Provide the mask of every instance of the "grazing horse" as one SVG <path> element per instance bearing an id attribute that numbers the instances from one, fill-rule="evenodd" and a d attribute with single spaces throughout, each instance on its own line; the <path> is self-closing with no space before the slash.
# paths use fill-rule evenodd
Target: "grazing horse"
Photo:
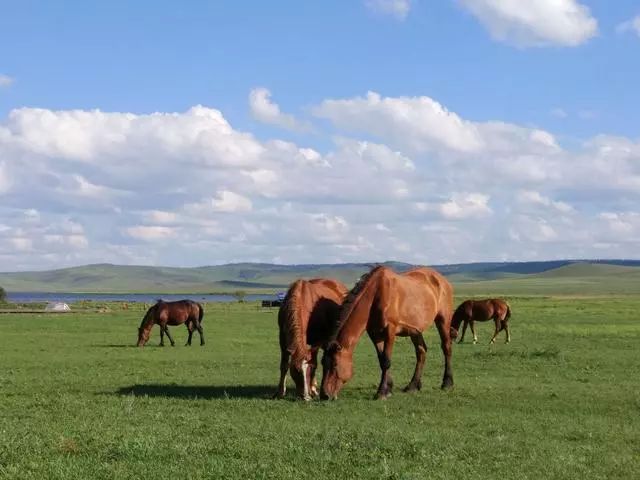
<path id="1" fill-rule="evenodd" d="M 189 333 L 187 345 L 191 345 L 192 336 L 194 330 L 198 330 L 200 337 L 200 344 L 204 345 L 204 340 L 202 324 L 204 312 L 202 305 L 196 302 L 189 300 L 183 300 L 171 302 L 165 302 L 159 299 L 156 304 L 150 307 L 147 311 L 138 330 L 138 339 L 137 346 L 142 347 L 147 343 L 152 329 L 155 324 L 159 324 L 161 337 L 160 346 L 164 346 L 164 334 L 166 333 L 173 347 L 175 343 L 168 330 L 169 325 L 173 326 L 185 323 L 188 329 Z"/>
<path id="2" fill-rule="evenodd" d="M 392 351 L 396 336 L 410 336 L 415 348 L 416 364 L 413 377 L 403 391 L 421 390 L 421 378 L 426 358 L 427 347 L 422 333 L 435 322 L 441 339 L 441 346 L 445 359 L 445 365 L 442 389 L 453 387 L 450 332 L 453 292 L 452 286 L 440 273 L 428 268 L 415 268 L 400 275 L 383 266 L 377 266 L 362 277 L 345 299 L 341 310 L 337 331 L 323 356 L 323 375 L 321 387 L 323 399 L 335 399 L 341 388 L 353 376 L 353 351 L 365 329 L 375 346 L 381 370 L 381 379 L 375 398 L 384 399 L 392 393 L 393 382 L 390 373 Z"/>
<path id="3" fill-rule="evenodd" d="M 341 282 L 327 279 L 314 279 L 312 280 L 297 280 L 291 285 L 279 310 L 278 317 L 280 347 L 281 351 L 280 378 L 277 391 L 273 398 L 283 398 L 286 391 L 285 379 L 288 369 L 296 385 L 297 395 L 305 400 L 309 400 L 318 393 L 315 377 L 318 349 L 325 346 L 334 330 L 339 314 L 339 308 L 348 290 Z"/>
<path id="4" fill-rule="evenodd" d="M 490 342 L 491 344 L 495 343 L 495 339 L 500 331 L 504 329 L 506 332 L 506 344 L 511 340 L 508 323 L 511 316 L 510 306 L 504 300 L 498 299 L 486 299 L 484 300 L 467 300 L 461 303 L 455 311 L 452 319 L 451 332 L 451 336 L 453 339 L 457 338 L 459 326 L 463 321 L 464 323 L 461 337 L 458 343 L 462 344 L 468 324 L 473 335 L 473 343 L 476 344 L 478 340 L 474 327 L 474 321 L 487 321 L 493 318 L 495 325 L 495 330 Z"/>

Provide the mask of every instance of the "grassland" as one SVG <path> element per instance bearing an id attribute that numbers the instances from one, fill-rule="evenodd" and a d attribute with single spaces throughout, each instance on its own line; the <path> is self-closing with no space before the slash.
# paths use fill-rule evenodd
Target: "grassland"
<path id="1" fill-rule="evenodd" d="M 511 297 L 513 342 L 489 347 L 490 325 L 480 326 L 481 345 L 457 344 L 454 350 L 455 389 L 448 393 L 439 390 L 443 362 L 434 331 L 428 333 L 429 350 L 423 391 L 413 394 L 396 393 L 386 402 L 371 401 L 378 379 L 377 361 L 366 337 L 356 351 L 356 374 L 335 403 L 270 400 L 278 375 L 276 312 L 249 305 L 208 305 L 205 320 L 206 347 L 183 347 L 187 331 L 176 327 L 177 347 L 156 348 L 158 331 L 145 349 L 132 348 L 141 312 L 113 307 L 105 314 L 88 310 L 66 315 L 0 314 L 1 364 L 0 373 L 0 479 L 256 478 L 381 478 L 622 479 L 637 478 L 640 465 L 640 349 L 640 298 L 580 298 Z M 392 370 L 398 387 L 409 379 L 414 359 L 408 340 L 397 343 Z"/>

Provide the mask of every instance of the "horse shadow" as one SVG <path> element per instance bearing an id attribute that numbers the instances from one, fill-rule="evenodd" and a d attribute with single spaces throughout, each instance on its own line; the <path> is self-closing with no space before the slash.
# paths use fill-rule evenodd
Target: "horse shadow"
<path id="1" fill-rule="evenodd" d="M 139 396 L 158 397 L 188 399 L 231 399 L 235 398 L 248 399 L 265 399 L 272 398 L 275 390 L 274 385 L 246 385 L 196 386 L 188 386 L 173 384 L 139 384 L 120 388 L 115 393 L 124 396 L 132 395 Z"/>

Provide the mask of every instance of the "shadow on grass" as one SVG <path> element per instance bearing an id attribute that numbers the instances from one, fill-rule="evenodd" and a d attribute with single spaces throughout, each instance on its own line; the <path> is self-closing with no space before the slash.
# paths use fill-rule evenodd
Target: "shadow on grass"
<path id="1" fill-rule="evenodd" d="M 134 343 L 130 344 L 97 344 L 91 345 L 92 347 L 101 348 L 140 348 Z"/>
<path id="2" fill-rule="evenodd" d="M 257 399 L 270 399 L 275 391 L 274 385 L 250 385 L 246 386 L 236 385 L 212 386 L 189 386 L 170 384 L 144 384 L 142 385 L 135 385 L 118 389 L 116 393 L 120 395 L 130 395 L 156 397 L 183 398 L 184 399 L 215 399 L 234 398 Z"/>

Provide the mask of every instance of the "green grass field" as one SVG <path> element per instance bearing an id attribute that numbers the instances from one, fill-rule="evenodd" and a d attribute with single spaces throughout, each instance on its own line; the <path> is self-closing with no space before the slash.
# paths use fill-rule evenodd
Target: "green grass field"
<path id="1" fill-rule="evenodd" d="M 511 297 L 513 343 L 488 347 L 491 325 L 479 325 L 481 344 L 455 345 L 453 358 L 455 387 L 451 392 L 439 391 L 443 362 L 435 330 L 427 334 L 429 349 L 423 392 L 405 395 L 399 390 L 412 374 L 413 352 L 408 339 L 397 342 L 392 366 L 397 392 L 385 402 L 371 400 L 378 382 L 377 361 L 369 339 L 363 338 L 357 350 L 354 377 L 336 402 L 271 401 L 278 375 L 276 311 L 263 311 L 252 305 L 208 305 L 204 323 L 207 346 L 183 347 L 187 329 L 177 327 L 172 330 L 179 346 L 159 348 L 157 329 L 145 349 L 133 348 L 141 311 L 112 309 L 109 313 L 82 312 L 60 315 L 0 314 L 0 479 L 255 478 L 383 478 L 620 479 L 638 478 L 640 467 L 640 297 L 576 299 Z"/>

